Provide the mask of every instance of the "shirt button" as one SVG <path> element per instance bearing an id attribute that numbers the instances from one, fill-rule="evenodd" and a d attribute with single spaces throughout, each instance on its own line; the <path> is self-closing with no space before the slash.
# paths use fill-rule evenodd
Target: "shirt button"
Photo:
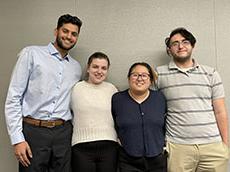
<path id="1" fill-rule="evenodd" d="M 143 117 L 144 113 L 144 112 L 142 112 L 141 114 Z"/>

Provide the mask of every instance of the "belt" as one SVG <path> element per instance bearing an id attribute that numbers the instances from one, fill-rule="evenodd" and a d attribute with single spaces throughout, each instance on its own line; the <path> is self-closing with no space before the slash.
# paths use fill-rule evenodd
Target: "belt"
<path id="1" fill-rule="evenodd" d="M 32 125 L 41 127 L 54 128 L 52 127 L 63 125 L 65 121 L 60 119 L 56 120 L 41 120 L 28 117 L 24 117 L 23 120 L 24 122 Z"/>

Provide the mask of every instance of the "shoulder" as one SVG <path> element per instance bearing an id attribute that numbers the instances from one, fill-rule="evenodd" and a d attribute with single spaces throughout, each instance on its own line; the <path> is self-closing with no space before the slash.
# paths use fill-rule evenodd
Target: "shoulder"
<path id="1" fill-rule="evenodd" d="M 156 69 L 158 71 L 167 70 L 168 68 L 168 64 L 164 64 L 166 65 L 157 66 Z"/>
<path id="2" fill-rule="evenodd" d="M 156 71 L 158 75 L 160 75 L 169 71 L 169 67 L 166 63 L 165 65 L 159 66 L 156 68 Z"/>
<path id="3" fill-rule="evenodd" d="M 127 105 L 125 104 L 130 101 L 130 96 L 129 98 L 128 90 L 123 90 L 125 91 L 120 91 L 115 93 L 114 95 L 113 93 L 112 100 L 112 106 L 115 107 L 120 108 Z"/>
<path id="4" fill-rule="evenodd" d="M 77 81 L 73 87 L 73 91 L 74 90 L 81 88 L 85 88 L 85 87 L 87 83 L 84 81 L 79 81 L 78 83 Z"/>
<path id="5" fill-rule="evenodd" d="M 23 62 L 27 61 L 28 63 L 30 60 L 31 64 L 32 64 L 36 58 L 37 58 L 40 53 L 41 55 L 41 52 L 45 52 L 46 50 L 45 46 L 29 46 L 25 47 L 17 54 L 18 62 Z"/>
<path id="6" fill-rule="evenodd" d="M 118 91 L 114 84 L 110 83 L 111 82 L 104 81 L 103 84 L 105 87 L 110 89 L 114 91 L 115 92 L 117 92 Z"/>
<path id="7" fill-rule="evenodd" d="M 123 98 L 128 96 L 128 90 L 126 90 L 117 92 L 113 95 L 113 99 L 118 99 Z"/>
<path id="8" fill-rule="evenodd" d="M 209 75 L 211 75 L 216 72 L 217 72 L 215 68 L 205 65 L 199 65 L 199 71 L 200 69 L 202 73 L 203 72 Z"/>
<path id="9" fill-rule="evenodd" d="M 40 46 L 32 45 L 30 46 L 24 47 L 19 53 L 19 55 L 23 55 L 27 53 L 31 53 L 41 51 L 46 49 L 46 46 Z"/>

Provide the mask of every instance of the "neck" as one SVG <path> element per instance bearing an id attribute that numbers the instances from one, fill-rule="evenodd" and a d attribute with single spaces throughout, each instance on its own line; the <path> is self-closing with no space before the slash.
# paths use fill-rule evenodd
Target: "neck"
<path id="1" fill-rule="evenodd" d="M 54 46 L 58 51 L 61 55 L 62 59 L 63 58 L 67 55 L 68 51 L 63 49 L 58 46 L 56 42 L 55 41 Z"/>
<path id="2" fill-rule="evenodd" d="M 130 89 L 128 91 L 129 94 L 136 102 L 141 103 L 146 100 L 149 95 L 149 90 L 143 91 L 145 92 L 140 92 L 134 91 Z"/>
<path id="3" fill-rule="evenodd" d="M 195 66 L 194 65 L 194 63 L 192 59 L 190 57 L 190 59 L 184 62 L 182 62 L 174 61 L 176 65 L 180 68 L 187 68 Z"/>

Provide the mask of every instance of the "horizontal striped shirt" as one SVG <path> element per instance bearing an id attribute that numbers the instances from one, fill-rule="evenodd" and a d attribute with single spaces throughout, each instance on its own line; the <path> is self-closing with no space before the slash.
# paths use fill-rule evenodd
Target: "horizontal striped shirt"
<path id="1" fill-rule="evenodd" d="M 199 144 L 210 143 L 214 142 L 221 141 L 221 138 L 216 121 L 212 103 L 213 99 L 224 98 L 224 90 L 222 82 L 220 77 L 217 71 L 210 67 L 198 64 L 194 62 L 195 66 L 185 71 L 180 69 L 176 65 L 172 60 L 168 65 L 161 66 L 157 68 L 157 71 L 159 76 L 158 81 L 158 85 L 159 89 L 163 92 L 167 100 L 167 105 L 168 109 L 166 123 L 166 139 L 172 142 L 182 144 Z"/>

